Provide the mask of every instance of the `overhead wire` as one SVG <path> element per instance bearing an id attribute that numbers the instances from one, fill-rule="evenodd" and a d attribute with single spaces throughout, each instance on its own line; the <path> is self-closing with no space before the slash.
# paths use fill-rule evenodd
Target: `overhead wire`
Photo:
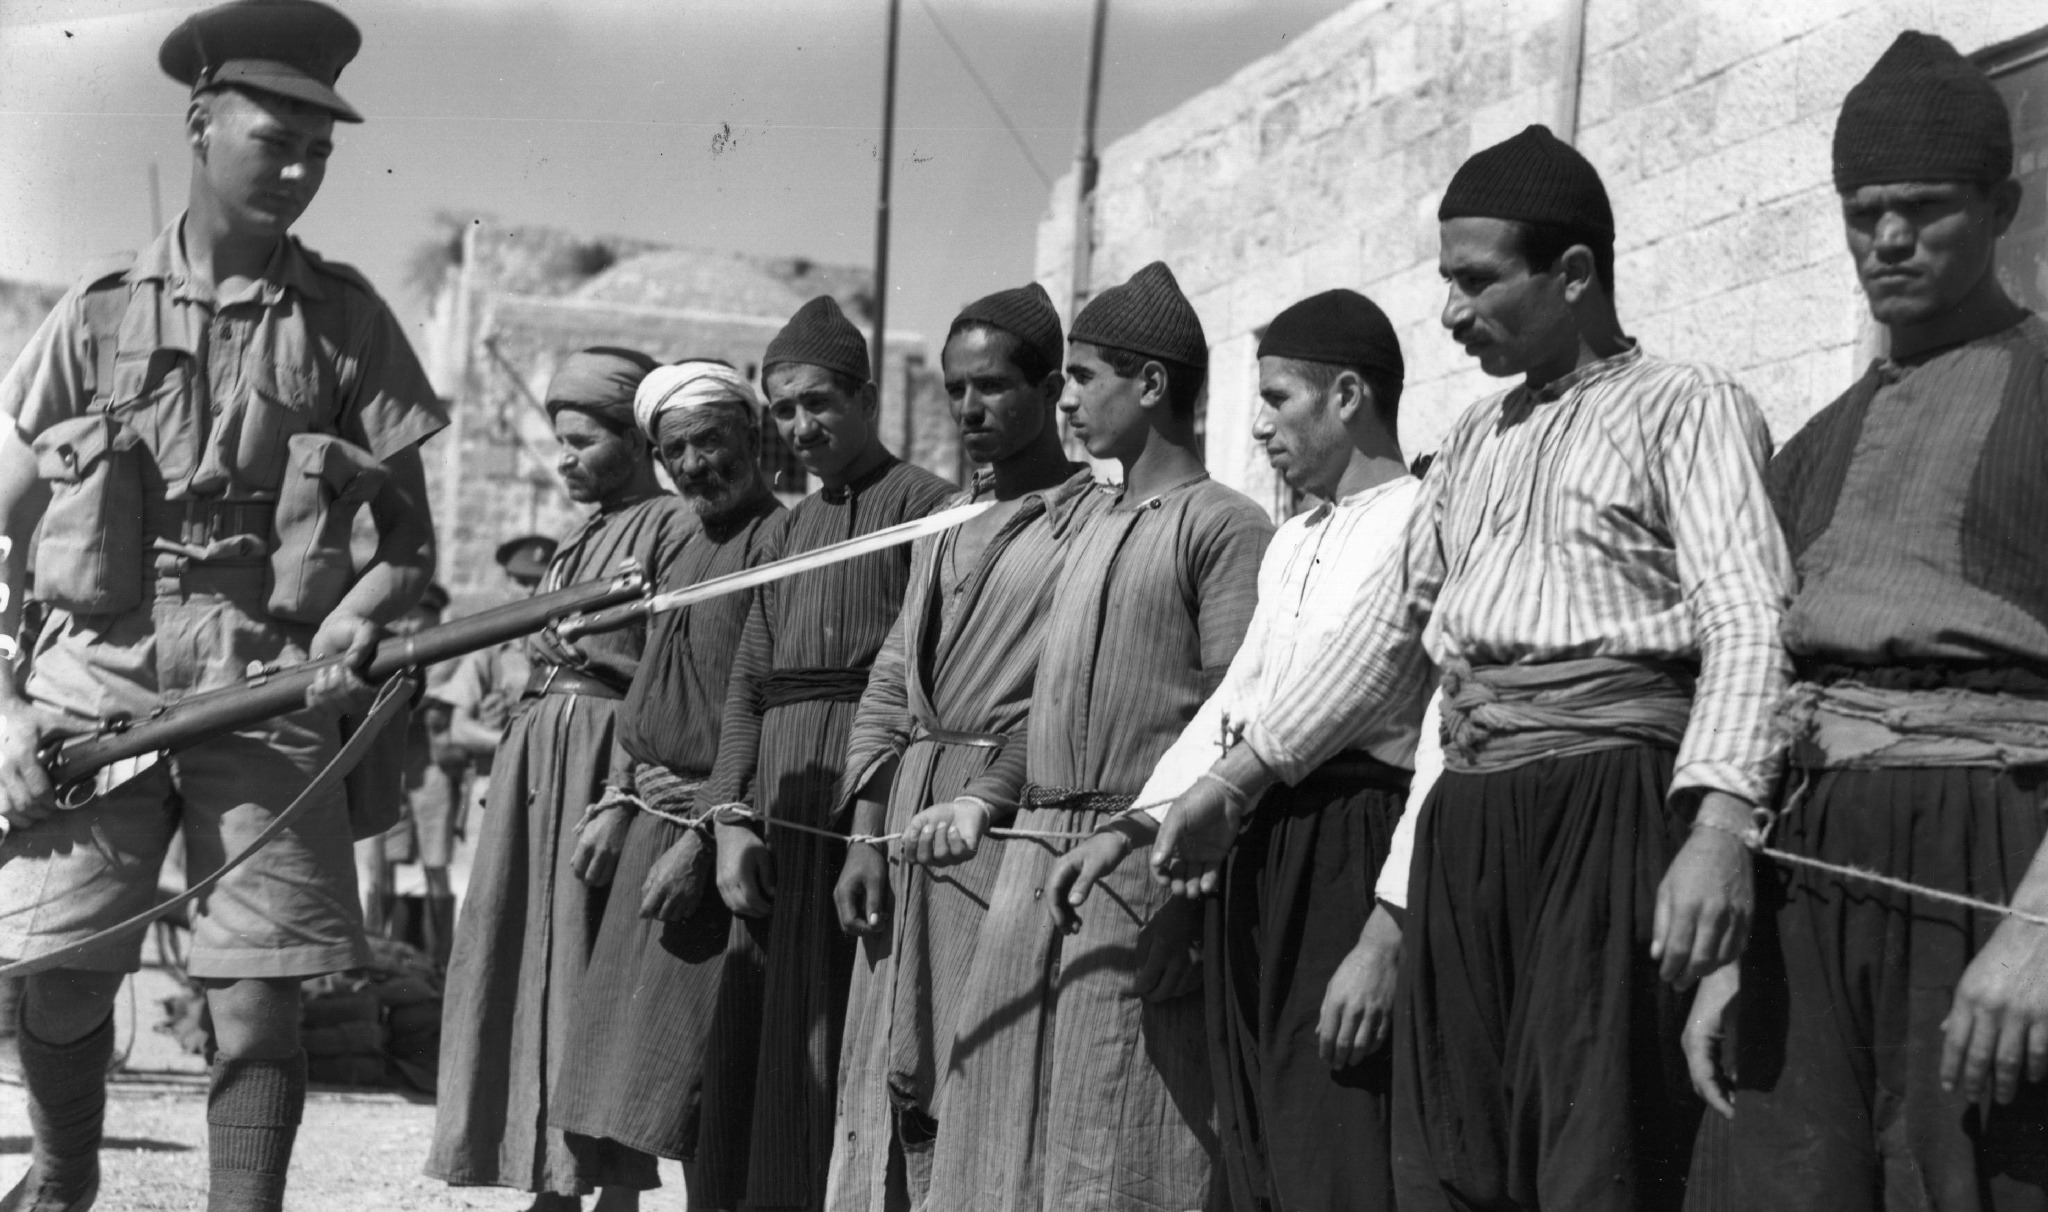
<path id="1" fill-rule="evenodd" d="M 1026 141 L 1018 125 L 1014 122 L 963 48 L 944 23 L 929 0 L 919 0 L 920 5 L 935 28 L 1000 120 L 1014 142 L 1044 186 L 1049 189 L 1053 182 Z"/>

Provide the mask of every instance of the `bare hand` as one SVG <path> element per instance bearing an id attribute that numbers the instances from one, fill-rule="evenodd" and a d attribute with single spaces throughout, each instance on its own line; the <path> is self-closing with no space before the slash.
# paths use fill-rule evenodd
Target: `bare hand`
<path id="1" fill-rule="evenodd" d="M 1088 898 L 1095 884 L 1115 869 L 1134 848 L 1133 839 L 1115 828 L 1100 831 L 1060 857 L 1048 874 L 1043 899 L 1056 927 L 1071 934 L 1081 927 L 1077 910 Z"/>
<path id="2" fill-rule="evenodd" d="M 1720 1062 L 1726 1008 L 1740 988 L 1740 966 L 1729 964 L 1702 978 L 1697 989 L 1682 1037 L 1682 1047 L 1694 1089 L 1713 1110 L 1730 1120 L 1734 1118 L 1734 1099 L 1731 1074 L 1725 1073 Z"/>
<path id="3" fill-rule="evenodd" d="M 834 903 L 842 930 L 849 935 L 863 936 L 879 933 L 890 909 L 890 890 L 887 863 L 878 847 L 863 843 L 849 845 L 847 856 L 834 890 Z"/>
<path id="4" fill-rule="evenodd" d="M 1653 920 L 1651 958 L 1660 961 L 1661 978 L 1682 990 L 1719 967 L 1738 958 L 1744 946 L 1754 903 L 1752 855 L 1739 839 L 1720 829 L 1697 825 L 1660 882 Z M 1707 797 L 1721 796 L 1725 805 L 1741 803 L 1725 793 L 1709 792 Z M 1746 817 L 1746 809 L 1736 808 L 1733 815 Z"/>
<path id="5" fill-rule="evenodd" d="M 1201 977 L 1200 960 L 1203 908 L 1187 899 L 1168 899 L 1139 931 L 1136 950 L 1138 965 L 1133 991 L 1148 1001 L 1160 1002 L 1185 996 L 1199 987 Z"/>
<path id="6" fill-rule="evenodd" d="M 643 880 L 639 916 L 644 919 L 678 922 L 688 919 L 698 906 L 710 872 L 711 858 L 700 830 L 692 829 L 669 847 L 654 863 Z"/>
<path id="7" fill-rule="evenodd" d="M 1168 887 L 1174 896 L 1195 899 L 1212 894 L 1217 887 L 1221 866 L 1236 838 L 1243 813 L 1219 783 L 1203 777 L 1174 801 L 1162 824 L 1149 859 L 1155 881 Z"/>
<path id="8" fill-rule="evenodd" d="M 610 884 L 631 823 L 631 813 L 622 802 L 607 806 L 601 805 L 585 817 L 577 829 L 578 838 L 571 862 L 572 870 L 578 878 L 591 887 L 604 887 Z"/>
<path id="9" fill-rule="evenodd" d="M 721 824 L 716 827 L 717 881 L 720 894 L 733 913 L 750 918 L 766 917 L 771 910 L 776 884 L 773 855 L 766 843 L 746 826 Z"/>
<path id="10" fill-rule="evenodd" d="M 41 741 L 41 725 L 33 710 L 26 702 L 12 700 L 0 708 L 0 814 L 9 828 L 28 826 L 45 819 L 55 811 L 54 793 L 46 771 L 38 758 Z"/>
<path id="11" fill-rule="evenodd" d="M 1391 913 L 1377 906 L 1371 913 L 1359 939 L 1332 976 L 1324 994 L 1316 1033 L 1319 1057 L 1335 1072 L 1362 1062 L 1385 1043 L 1391 1028 L 1403 933 Z"/>
<path id="12" fill-rule="evenodd" d="M 334 665 L 318 671 L 306 694 L 307 707 L 326 708 L 342 715 L 357 715 L 366 710 L 374 699 L 375 690 L 363 677 L 375 650 L 380 631 L 377 624 L 359 615 L 336 611 L 329 614 L 316 631 L 308 650 L 308 659 L 315 662 L 338 656 L 344 658 Z"/>
<path id="13" fill-rule="evenodd" d="M 1939 1077 L 1945 1090 L 1958 1090 L 1972 1102 L 1981 1099 L 1988 1076 L 1997 1103 L 2009 1103 L 2016 1097 L 2021 1080 L 2038 1083 L 2048 1079 L 2048 927 L 2016 919 L 2003 920 L 1965 970 L 1943 1028 L 1945 1038 Z"/>
<path id="14" fill-rule="evenodd" d="M 964 863 L 975 857 L 990 822 L 987 806 L 976 800 L 955 800 L 930 806 L 914 816 L 894 845 L 898 858 L 930 867 L 944 867 Z"/>

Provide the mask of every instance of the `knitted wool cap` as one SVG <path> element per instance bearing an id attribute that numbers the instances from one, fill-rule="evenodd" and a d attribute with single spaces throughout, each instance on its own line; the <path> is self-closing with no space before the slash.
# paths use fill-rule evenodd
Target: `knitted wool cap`
<path id="1" fill-rule="evenodd" d="M 1065 343 L 1059 316 L 1047 292 L 1035 281 L 1022 287 L 996 292 L 967 305 L 954 320 L 954 326 L 970 321 L 992 326 L 1010 334 L 1038 353 L 1048 366 L 1056 368 L 1064 363 Z"/>
<path id="2" fill-rule="evenodd" d="M 1898 37 L 1868 73 L 1846 96 L 1833 139 L 1833 172 L 1837 191 L 1847 193 L 1865 185 L 1917 181 L 1964 181 L 1990 184 L 2005 180 L 2013 173 L 2014 143 L 2010 116 L 2001 98 L 1985 74 L 1942 38 L 1909 30 Z"/>
<path id="3" fill-rule="evenodd" d="M 769 343 L 764 358 L 764 369 L 786 362 L 809 364 L 845 374 L 864 382 L 872 379 L 867 338 L 847 319 L 836 300 L 828 295 L 821 295 L 804 304 Z"/>
<path id="4" fill-rule="evenodd" d="M 1474 154 L 1456 171 L 1437 213 L 1440 221 L 1463 217 L 1483 217 L 1554 226 L 1611 242 L 1616 231 L 1610 202 L 1597 170 L 1583 155 L 1553 135 L 1548 128 L 1537 123 L 1505 141 Z"/>
<path id="5" fill-rule="evenodd" d="M 1164 262 L 1155 261 L 1138 270 L 1127 282 L 1101 292 L 1085 306 L 1073 324 L 1070 340 L 1126 350 L 1199 368 L 1208 366 L 1208 348 L 1201 322 Z"/>
<path id="6" fill-rule="evenodd" d="M 1384 371 L 1400 379 L 1406 370 L 1397 335 L 1383 311 L 1366 296 L 1347 289 L 1333 289 L 1295 303 L 1275 317 L 1258 344 L 1257 357 L 1275 356 L 1349 368 Z"/>

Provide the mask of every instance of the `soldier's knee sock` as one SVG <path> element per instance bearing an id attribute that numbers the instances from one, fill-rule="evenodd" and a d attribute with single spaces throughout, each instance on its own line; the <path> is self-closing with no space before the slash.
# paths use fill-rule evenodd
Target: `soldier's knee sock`
<path id="1" fill-rule="evenodd" d="M 29 1117 L 34 1137 L 33 1166 L 46 1188 L 76 1194 L 95 1183 L 105 1110 L 107 1070 L 115 1041 L 111 1014 L 97 1028 L 68 1045 L 51 1045 L 37 1038 L 22 1020 L 18 1020 L 17 1041 Z"/>
<path id="2" fill-rule="evenodd" d="M 306 1057 L 303 1050 L 283 1059 L 217 1058 L 213 1063 L 208 1107 L 210 1184 L 208 1212 L 281 1212 L 287 1174 L 306 1093 Z"/>

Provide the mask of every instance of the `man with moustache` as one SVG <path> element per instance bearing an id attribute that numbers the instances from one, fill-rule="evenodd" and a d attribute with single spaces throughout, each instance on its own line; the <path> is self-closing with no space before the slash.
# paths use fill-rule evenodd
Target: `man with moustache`
<path id="1" fill-rule="evenodd" d="M 708 1208 L 813 1208 L 821 1202 L 831 1153 L 838 1057 L 853 956 L 831 901 L 845 843 L 768 824 L 773 821 L 844 830 L 836 810 L 849 730 L 872 665 L 900 611 L 911 555 L 899 547 L 765 585 L 757 594 L 732 667 L 715 767 L 695 801 L 724 813 L 715 829 L 718 892 L 734 915 L 710 1039 L 698 1157 L 699 1185 Z M 766 349 L 763 375 L 771 418 L 804 467 L 823 484 L 788 513 L 781 554 L 786 557 L 924 516 L 943 506 L 956 489 L 929 473 L 899 461 L 882 444 L 866 339 L 827 295 L 801 307 Z"/>
<path id="2" fill-rule="evenodd" d="M 729 673 L 754 596 L 739 592 L 666 613 L 653 620 L 633 683 L 621 707 L 605 793 L 583 813 L 583 829 L 611 829 L 624 820 L 624 839 L 615 862 L 594 854 L 587 877 L 613 888 L 567 1032 L 569 1042 L 549 1119 L 566 1132 L 613 1141 L 641 1152 L 693 1163 L 704 1051 L 732 916 L 717 895 L 700 904 L 711 866 L 710 825 L 695 797 L 715 762 Z M 750 381 L 722 361 L 695 360 L 657 368 L 642 381 L 636 395 L 635 416 L 700 522 L 685 540 L 660 589 L 679 589 L 772 560 L 778 552 L 784 510 L 770 491 L 760 461 L 759 399 Z"/>
<path id="3" fill-rule="evenodd" d="M 1998 245 L 2020 207 L 2011 116 L 1984 72 L 1938 36 L 1903 32 L 1844 101 L 1833 140 L 1833 169 L 1847 241 L 1872 316 L 1887 332 L 1888 353 L 1793 438 L 1770 466 L 1770 486 L 1799 574 L 1783 632 L 1797 676 L 1785 713 L 1793 771 L 1771 844 L 1793 854 L 2040 913 L 2048 910 L 2043 778 L 2048 746 L 2048 533 L 2040 500 L 2048 452 L 2048 324 L 2010 299 L 1997 276 Z M 1730 1180 L 1742 1206 L 1843 1212 L 1908 1207 L 1955 1211 L 2048 1209 L 2048 926 L 1991 916 L 1798 866 L 1769 865 L 1756 934 L 1741 963 L 1732 1093 L 1714 1080 L 1710 1039 L 1736 972 L 1709 979 L 1722 987 L 1687 1035 L 1697 1085 L 1720 1110 L 1733 1112 Z"/>
<path id="4" fill-rule="evenodd" d="M 532 670 L 522 709 L 495 755 L 485 823 L 459 919 L 444 1004 L 436 1128 L 426 1172 L 451 1184 L 499 1186 L 533 1192 L 536 1211 L 576 1208 L 582 1195 L 603 1187 L 602 1209 L 637 1207 L 637 1192 L 658 1185 L 654 1157 L 607 1142 L 564 1134 L 546 1115 L 569 1045 L 569 1025 L 605 906 L 608 874 L 630 821 L 616 813 L 582 824 L 583 809 L 599 799 L 611 766 L 615 717 L 644 647 L 647 627 L 638 624 L 566 643 L 547 631 L 527 641 Z M 699 525 L 687 502 L 661 489 L 651 459 L 651 443 L 634 422 L 635 392 L 655 363 L 637 351 L 598 347 L 569 356 L 551 379 L 544 401 L 561 447 L 558 469 L 570 498 L 594 507 L 588 519 L 558 547 L 540 588 L 544 592 L 617 574 L 626 560 L 637 561 L 652 583 L 661 583 Z"/>
<path id="5" fill-rule="evenodd" d="M 1091 300 L 1072 326 L 1062 409 L 1092 456 L 1119 461 L 1124 484 L 1069 542 L 1054 587 L 1032 691 L 1023 789 L 1014 816 L 956 802 L 926 809 L 905 828 L 907 857 L 938 867 L 973 860 L 988 823 L 1055 835 L 1004 842 L 983 928 L 954 1018 L 932 1165 L 928 1207 L 1120 1212 L 1208 1207 L 1214 1140 L 1200 1001 L 1191 996 L 1190 963 L 1201 925 L 1193 906 L 1171 902 L 1139 869 L 1105 877 L 1105 898 L 1071 931 L 1057 930 L 1040 903 L 1047 876 L 1065 844 L 1056 835 L 1086 833 L 1129 806 L 1154 766 L 1224 678 L 1254 612 L 1258 565 L 1274 528 L 1253 502 L 1209 479 L 1195 450 L 1194 409 L 1206 381 L 1208 350 L 1201 323 L 1165 264 L 1155 262 Z"/>
<path id="6" fill-rule="evenodd" d="M 36 597 L 48 608 L 30 674 L 18 687 L 11 659 L 0 682 L 0 813 L 13 828 L 0 851 L 0 962 L 64 954 L 57 967 L 28 978 L 18 1045 L 34 1153 L 27 1174 L 0 1202 L 10 1212 L 81 1212 L 95 1203 L 115 991 L 140 962 L 141 932 L 86 948 L 88 937 L 150 907 L 173 832 L 183 830 L 191 873 L 201 877 L 246 849 L 336 755 L 341 713 L 362 703 L 359 677 L 382 626 L 402 616 L 430 582 L 436 560 L 419 444 L 445 425 L 444 413 L 390 310 L 356 271 L 316 256 L 289 234 L 322 185 L 337 121 L 361 121 L 333 87 L 362 42 L 348 18 L 311 0 L 226 4 L 190 15 L 163 41 L 158 63 L 191 93 L 183 128 L 192 159 L 188 208 L 139 256 L 93 272 L 61 300 L 0 387 L 0 511 L 11 545 L 0 631 L 10 649 L 32 552 Z M 278 1209 L 305 1097 L 306 1058 L 299 1041 L 299 980 L 366 962 L 346 804 L 338 794 L 318 803 L 195 904 L 189 972 L 203 986 L 216 1041 L 207 1100 L 209 1209 Z M 146 718 L 170 699 L 235 683 L 251 663 L 290 665 L 339 655 L 301 709 L 183 749 L 76 811 L 56 813 L 37 748 L 113 717 Z M 349 521 L 365 502 L 376 527 L 375 555 L 358 569 L 348 547 Z"/>
<path id="7" fill-rule="evenodd" d="M 1403 1208 L 1677 1209 L 1701 1107 L 1688 1089 L 1679 1040 L 1687 1004 L 1678 992 L 1740 952 L 1751 902 L 1750 813 L 1772 790 L 1779 752 L 1769 721 L 1785 682 L 1778 627 L 1791 569 L 1762 481 L 1769 440 L 1754 401 L 1721 371 L 1649 357 L 1623 332 L 1613 304 L 1613 215 L 1594 166 L 1538 125 L 1463 164 L 1439 205 L 1445 328 L 1492 374 L 1525 380 L 1466 411 L 1430 469 L 1400 559 L 1346 610 L 1320 661 L 1283 679 L 1228 753 L 1175 803 L 1154 846 L 1155 869 L 1183 892 L 1201 893 L 1255 798 L 1275 783 L 1297 784 L 1355 737 L 1415 709 L 1434 665 L 1442 667 L 1445 768 L 1419 820 L 1411 869 L 1394 1053 L 1395 1184 Z"/>
<path id="8" fill-rule="evenodd" d="M 933 805 L 951 805 L 963 828 L 978 837 L 993 815 L 1013 813 L 1023 776 L 1032 675 L 1064 541 L 1108 497 L 1063 453 L 1056 421 L 1065 346 L 1059 317 L 1044 289 L 1034 283 L 971 302 L 952 323 L 941 357 L 944 382 L 966 452 L 984 468 L 954 504 L 993 500 L 994 507 L 957 529 L 915 544 L 902 614 L 875 664 L 854 721 L 840 800 L 853 803 L 853 833 L 873 837 L 901 831 L 912 816 Z M 842 929 L 862 939 L 849 1002 L 826 1208 L 850 1210 L 923 1206 L 954 1007 L 971 960 L 997 864 L 994 853 L 939 872 L 910 863 L 890 865 L 879 845 L 851 845 L 834 894 Z M 949 852 L 949 834 L 932 831 L 901 845 L 928 858 Z"/>
<path id="9" fill-rule="evenodd" d="M 1298 785 L 1269 792 L 1230 851 L 1218 897 L 1208 902 L 1203 961 L 1211 1076 L 1216 1092 L 1223 1165 L 1233 1206 L 1285 1212 L 1393 1207 L 1388 1115 L 1392 1065 L 1385 1049 L 1400 951 L 1400 924 L 1389 910 L 1375 907 L 1374 888 L 1406 797 L 1417 741 L 1418 698 L 1371 731 L 1360 733 Z M 1272 320 L 1257 346 L 1261 401 L 1253 432 L 1288 485 L 1322 502 L 1280 526 L 1260 568 L 1257 611 L 1226 677 L 1155 767 L 1137 802 L 1158 807 L 1120 820 L 1059 860 L 1046 886 L 1046 906 L 1065 925 L 1098 881 L 1152 834 L 1167 806 L 1223 755 L 1225 737 L 1265 710 L 1274 685 L 1323 660 L 1346 609 L 1371 579 L 1395 562 L 1421 484 L 1408 473 L 1395 428 L 1404 366 L 1395 330 L 1374 302 L 1350 290 L 1331 290 L 1294 304 Z"/>

